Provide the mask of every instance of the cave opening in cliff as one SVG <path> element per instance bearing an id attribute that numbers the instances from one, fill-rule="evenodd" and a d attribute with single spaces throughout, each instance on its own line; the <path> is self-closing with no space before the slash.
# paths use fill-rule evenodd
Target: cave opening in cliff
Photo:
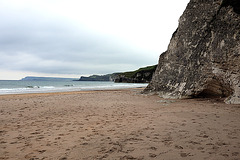
<path id="1" fill-rule="evenodd" d="M 199 98 L 222 98 L 230 96 L 233 92 L 233 91 L 229 85 L 221 83 L 221 81 L 214 79 L 212 80 L 207 82 L 206 87 L 199 93 L 194 97 Z"/>

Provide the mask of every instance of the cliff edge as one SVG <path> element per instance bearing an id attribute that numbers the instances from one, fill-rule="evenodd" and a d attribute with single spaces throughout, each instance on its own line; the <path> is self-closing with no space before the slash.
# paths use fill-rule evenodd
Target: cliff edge
<path id="1" fill-rule="evenodd" d="M 161 96 L 165 98 L 186 98 L 202 96 L 203 97 L 225 97 L 225 102 L 231 104 L 240 104 L 240 0 L 190 0 L 185 11 L 179 20 L 179 24 L 178 29 L 174 32 L 167 51 L 160 55 L 159 63 L 150 83 L 144 91 L 145 93 L 156 92 Z"/>
<path id="2" fill-rule="evenodd" d="M 138 70 L 127 72 L 119 73 L 115 73 L 114 82 L 119 83 L 148 83 L 150 82 L 155 71 L 157 67 L 157 65 L 152 65 L 154 66 L 149 66 L 141 68 L 138 69 Z"/>

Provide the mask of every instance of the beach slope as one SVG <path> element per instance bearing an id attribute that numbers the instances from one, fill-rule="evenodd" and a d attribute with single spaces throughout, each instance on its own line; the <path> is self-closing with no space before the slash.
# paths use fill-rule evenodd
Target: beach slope
<path id="1" fill-rule="evenodd" d="M 240 155 L 240 105 L 228 105 L 220 101 L 203 99 L 164 100 L 155 95 L 144 95 L 140 94 L 142 89 L 125 89 L 123 90 L 77 92 L 37 94 L 13 95 L 8 95 L 0 96 L 0 159 L 22 160 L 23 159 L 33 160 L 38 159 L 57 159 L 62 160 L 75 159 L 160 159 L 170 160 L 181 159 L 214 159 L 218 160 L 233 159 L 239 159 Z"/>

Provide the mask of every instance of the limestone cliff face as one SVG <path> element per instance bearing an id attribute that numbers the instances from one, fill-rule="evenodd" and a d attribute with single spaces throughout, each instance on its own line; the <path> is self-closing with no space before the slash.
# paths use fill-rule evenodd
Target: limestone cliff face
<path id="1" fill-rule="evenodd" d="M 209 97 L 213 96 L 220 97 L 226 97 L 225 102 L 233 104 L 240 104 L 240 0 L 190 0 L 189 4 L 180 19 L 178 28 L 173 35 L 167 51 L 160 55 L 159 63 L 151 82 L 145 90 L 145 92 L 158 92 L 162 97 L 171 98 L 184 98 L 198 96 L 205 96 Z"/>

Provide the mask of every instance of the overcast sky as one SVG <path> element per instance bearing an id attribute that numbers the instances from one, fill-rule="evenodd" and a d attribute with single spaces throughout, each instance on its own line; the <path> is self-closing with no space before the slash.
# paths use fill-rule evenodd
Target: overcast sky
<path id="1" fill-rule="evenodd" d="M 157 64 L 159 55 L 166 50 L 172 34 L 176 29 L 178 25 L 178 20 L 186 7 L 189 0 L 123 0 L 0 0 L 0 79 L 19 79 L 26 76 L 40 76 L 79 77 L 82 75 L 103 74 L 133 70 L 146 66 Z"/>

